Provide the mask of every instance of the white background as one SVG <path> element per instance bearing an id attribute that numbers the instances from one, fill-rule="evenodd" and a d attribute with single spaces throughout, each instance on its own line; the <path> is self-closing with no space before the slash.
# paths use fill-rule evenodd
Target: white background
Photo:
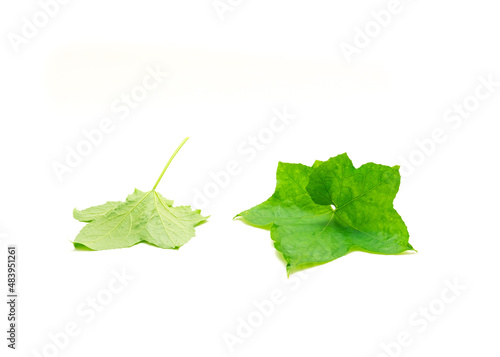
<path id="1" fill-rule="evenodd" d="M 443 115 L 473 95 L 481 77 L 500 81 L 500 63 L 498 7 L 494 1 L 401 1 L 401 10 L 349 63 L 341 50 L 342 42 L 352 44 L 357 28 L 363 29 L 372 19 L 371 12 L 388 9 L 388 1 L 243 1 L 221 19 L 210 1 L 72 1 L 62 6 L 37 34 L 16 48 L 11 43 L 12 34 L 22 35 L 23 17 L 30 19 L 41 9 L 36 1 L 2 2 L 0 13 L 2 31 L 0 79 L 2 91 L 0 145 L 1 164 L 0 229 L 2 240 L 1 266 L 5 266 L 6 244 L 15 242 L 19 249 L 19 348 L 15 355 L 32 356 L 39 354 L 66 356 L 225 356 L 231 354 L 223 336 L 236 335 L 240 321 L 255 315 L 254 301 L 268 300 L 274 290 L 282 291 L 283 299 L 252 333 L 234 346 L 234 356 L 387 356 L 380 344 L 389 344 L 406 330 L 412 342 L 392 354 L 404 356 L 491 356 L 499 354 L 498 233 L 494 227 L 498 217 L 498 117 L 500 110 L 500 86 L 459 124 L 444 121 Z M 389 165 L 420 158 L 412 173 L 405 176 L 394 205 L 405 221 L 418 254 L 388 256 L 354 253 L 287 281 L 284 263 L 275 252 L 268 233 L 231 219 L 237 213 L 263 201 L 273 194 L 277 161 L 311 164 L 346 151 L 357 167 L 368 161 Z M 72 211 L 112 200 L 122 200 L 136 188 L 150 190 L 175 146 L 186 136 L 191 137 L 169 169 L 157 190 L 178 204 L 193 204 L 195 192 L 214 182 L 208 174 L 223 171 L 228 162 L 236 160 L 242 169 L 202 212 L 212 215 L 208 223 L 197 228 L 197 236 L 177 252 L 141 245 L 126 249 L 98 252 L 75 251 L 71 243 L 83 225 L 72 218 Z M 60 182 L 51 165 L 64 162 L 68 146 L 74 148 L 85 138 L 81 132 L 97 128 L 102 117 L 112 119 L 115 129 Z M 147 67 L 158 65 L 171 75 L 122 121 L 110 108 L 113 102 L 142 83 Z M 79 306 L 102 292 L 113 277 L 112 269 L 134 275 L 133 280 L 88 323 L 76 312 Z M 274 111 L 285 108 L 296 117 L 251 159 L 237 150 L 270 124 Z M 409 319 L 431 304 L 444 310 L 421 331 Z M 73 321 L 81 331 L 54 353 L 49 335 L 56 335 Z M 456 280 L 467 288 L 451 303 L 437 303 L 446 284 Z M 417 141 L 427 140 L 440 127 L 447 137 L 426 154 L 418 154 Z M 0 316 L 2 332 L 7 326 L 5 305 Z M 1 355 L 8 350 L 2 333 Z M 5 267 L 0 292 L 5 295 Z"/>

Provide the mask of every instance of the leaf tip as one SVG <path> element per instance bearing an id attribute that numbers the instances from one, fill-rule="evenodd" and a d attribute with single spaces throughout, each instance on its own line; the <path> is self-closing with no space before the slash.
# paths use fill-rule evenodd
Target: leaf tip
<path id="1" fill-rule="evenodd" d="M 238 218 L 238 217 L 242 217 L 241 213 L 243 212 L 240 213 L 236 215 L 232 218 L 234 220 Z"/>
<path id="2" fill-rule="evenodd" d="M 82 251 L 95 251 L 95 250 L 83 244 L 79 243 L 75 241 L 70 241 L 73 245 L 75 249 L 75 250 Z"/>

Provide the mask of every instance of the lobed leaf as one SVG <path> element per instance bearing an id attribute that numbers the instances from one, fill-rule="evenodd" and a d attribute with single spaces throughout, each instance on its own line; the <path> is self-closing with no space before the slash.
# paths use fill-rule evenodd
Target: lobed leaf
<path id="1" fill-rule="evenodd" d="M 414 248 L 408 243 L 409 235 L 406 225 L 393 206 L 393 201 L 398 191 L 400 183 L 399 166 L 391 167 L 370 163 L 364 165 L 356 169 L 347 155 L 343 153 L 324 162 L 318 161 L 311 167 L 300 164 L 279 163 L 276 176 L 277 180 L 275 193 L 265 202 L 239 214 L 244 219 L 251 224 L 262 227 L 270 227 L 272 239 L 276 249 L 282 253 L 287 263 L 288 272 L 304 266 L 329 262 L 347 254 L 350 250 L 358 248 L 369 252 L 385 254 L 397 254 Z"/>

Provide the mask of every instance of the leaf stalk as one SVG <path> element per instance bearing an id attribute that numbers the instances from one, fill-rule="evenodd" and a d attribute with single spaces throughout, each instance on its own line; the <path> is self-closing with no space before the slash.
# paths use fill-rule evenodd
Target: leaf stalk
<path id="1" fill-rule="evenodd" d="M 170 158 L 166 165 L 165 166 L 160 176 L 156 182 L 152 190 L 154 191 L 158 185 L 166 171 L 172 161 L 179 151 L 189 138 L 190 137 L 186 137 L 177 148 Z"/>

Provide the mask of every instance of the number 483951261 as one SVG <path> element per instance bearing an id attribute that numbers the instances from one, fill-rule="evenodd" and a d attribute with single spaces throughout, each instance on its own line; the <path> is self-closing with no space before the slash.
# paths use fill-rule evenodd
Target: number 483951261
<path id="1" fill-rule="evenodd" d="M 8 272 L 7 270 L 8 276 L 8 285 L 9 293 L 13 295 L 16 291 L 15 284 L 16 286 L 16 248 L 14 247 L 8 247 L 8 260 L 7 264 Z"/>

